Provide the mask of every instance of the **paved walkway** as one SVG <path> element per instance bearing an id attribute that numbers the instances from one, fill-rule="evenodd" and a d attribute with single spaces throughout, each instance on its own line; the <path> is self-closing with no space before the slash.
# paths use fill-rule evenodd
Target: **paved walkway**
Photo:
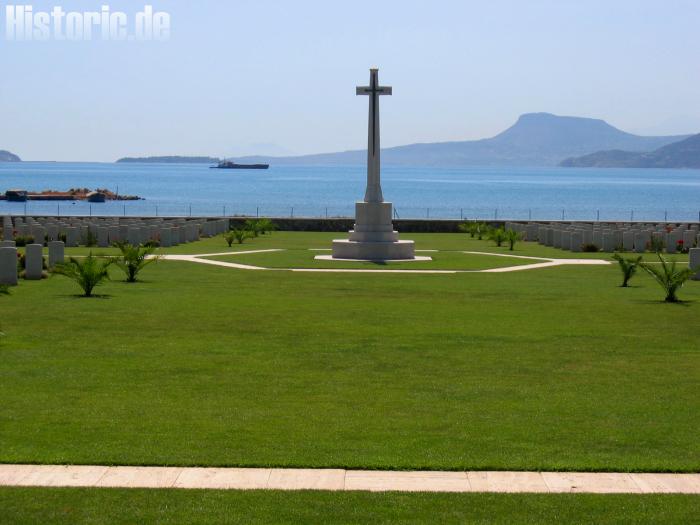
<path id="1" fill-rule="evenodd" d="M 537 269 L 549 267 L 569 265 L 610 265 L 609 261 L 598 259 L 559 259 L 479 252 L 465 251 L 460 253 L 466 254 L 505 257 L 536 261 L 530 264 L 479 270 L 446 270 L 414 269 L 359 269 L 337 268 L 273 268 L 207 259 L 207 257 L 240 255 L 277 252 L 285 251 L 281 249 L 263 249 L 259 250 L 240 251 L 187 255 L 160 255 L 159 258 L 166 260 L 183 261 L 244 270 L 308 272 L 315 273 L 374 273 L 397 274 L 447 274 L 470 273 L 503 273 Z M 327 256 L 317 256 L 316 259 L 322 259 Z M 419 250 L 425 252 L 438 250 Z M 328 251 L 318 249 L 312 251 Z M 422 260 L 431 259 L 427 257 Z"/>
<path id="2" fill-rule="evenodd" d="M 545 472 L 486 472 L 482 471 L 458 472 L 414 471 L 410 472 L 388 471 L 361 471 L 336 469 L 211 468 L 96 466 L 19 465 L 0 464 L 0 486 L 164 488 L 197 489 L 251 489 L 357 491 L 448 492 L 581 493 L 628 493 L 633 494 L 666 493 L 700 494 L 700 474 L 652 474 Z"/>

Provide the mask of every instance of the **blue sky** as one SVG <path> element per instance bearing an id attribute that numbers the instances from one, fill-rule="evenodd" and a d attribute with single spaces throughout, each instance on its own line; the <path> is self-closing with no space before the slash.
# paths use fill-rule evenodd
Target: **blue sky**
<path id="1" fill-rule="evenodd" d="M 382 146 L 490 137 L 512 124 L 521 113 L 538 111 L 602 118 L 625 130 L 645 134 L 700 133 L 700 1 L 589 0 L 384 1 L 248 0 L 152 1 L 153 7 L 171 13 L 171 40 L 164 42 L 5 42 L 5 2 L 0 2 L 3 34 L 0 44 L 0 149 L 8 149 L 29 160 L 111 161 L 125 155 L 197 154 L 214 156 L 286 152 L 300 154 L 366 147 L 367 98 L 354 96 L 354 85 L 367 83 L 369 66 L 380 67 L 380 82 L 394 86 L 394 96 L 382 98 Z M 146 2 L 124 1 L 33 1 L 34 12 L 60 4 L 66 11 L 98 10 L 104 4 L 133 16 Z"/>

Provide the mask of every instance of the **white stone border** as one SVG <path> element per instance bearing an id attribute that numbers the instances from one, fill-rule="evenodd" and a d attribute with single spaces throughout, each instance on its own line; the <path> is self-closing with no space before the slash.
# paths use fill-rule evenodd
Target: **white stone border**
<path id="1" fill-rule="evenodd" d="M 403 274 L 448 274 L 471 273 L 504 273 L 558 266 L 571 265 L 591 265 L 604 266 L 611 265 L 610 261 L 599 259 L 556 259 L 518 255 L 514 255 L 485 252 L 462 251 L 458 252 L 466 254 L 505 257 L 543 262 L 524 265 L 477 270 L 382 269 L 315 268 L 272 268 L 213 260 L 204 258 L 209 257 L 280 252 L 285 249 L 262 249 L 256 250 L 199 254 L 167 254 L 156 256 L 164 260 L 184 261 L 243 270 L 307 272 L 318 273 L 372 273 Z M 317 255 L 314 259 L 340 261 L 328 255 Z M 416 260 L 432 260 L 431 257 L 416 256 Z M 351 259 L 343 261 L 354 262 L 363 262 Z M 310 249 L 314 251 L 319 251 L 322 249 Z"/>
<path id="2" fill-rule="evenodd" d="M 190 467 L 88 466 L 32 465 L 0 464 L 0 486 L 31 487 L 153 488 L 246 490 L 251 489 L 288 490 L 442 492 L 554 493 L 616 493 L 639 494 L 665 493 L 700 494 L 700 474 L 555 472 L 487 471 L 371 471 L 336 469 L 223 468 Z"/>

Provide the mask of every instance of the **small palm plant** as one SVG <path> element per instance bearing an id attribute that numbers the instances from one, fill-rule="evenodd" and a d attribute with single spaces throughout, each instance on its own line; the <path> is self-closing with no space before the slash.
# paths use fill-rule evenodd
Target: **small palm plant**
<path id="1" fill-rule="evenodd" d="M 522 240 L 522 234 L 512 229 L 507 229 L 509 230 L 505 230 L 505 239 L 509 244 L 509 250 L 513 252 L 516 242 Z"/>
<path id="2" fill-rule="evenodd" d="M 495 242 L 498 247 L 501 247 L 502 245 L 507 239 L 505 230 L 502 228 L 492 228 L 488 233 L 488 237 L 491 241 Z"/>
<path id="3" fill-rule="evenodd" d="M 274 222 L 267 218 L 261 218 L 263 219 L 258 219 L 257 223 L 257 227 L 259 232 L 264 235 L 272 232 L 276 230 L 278 226 Z"/>
<path id="4" fill-rule="evenodd" d="M 684 268 L 677 268 L 675 261 L 669 262 L 661 253 L 657 254 L 660 261 L 660 265 L 654 265 L 642 262 L 640 266 L 655 279 L 664 290 L 666 295 L 665 301 L 672 303 L 680 302 L 677 296 L 677 292 L 695 273 L 698 269 Z"/>
<path id="5" fill-rule="evenodd" d="M 471 238 L 475 237 L 478 228 L 477 223 L 473 222 L 466 222 L 458 225 L 459 231 L 463 233 L 469 234 Z"/>
<path id="6" fill-rule="evenodd" d="M 57 264 L 52 273 L 62 275 L 76 282 L 82 288 L 84 297 L 91 297 L 94 288 L 109 279 L 108 267 L 113 263 L 113 260 L 107 260 L 95 257 L 91 253 L 82 260 L 70 257 L 69 262 Z"/>
<path id="7" fill-rule="evenodd" d="M 626 258 L 616 252 L 613 257 L 618 263 L 623 275 L 623 281 L 620 287 L 628 287 L 628 284 L 631 279 L 636 273 L 642 261 L 642 255 L 635 258 Z"/>
<path id="8" fill-rule="evenodd" d="M 241 244 L 247 239 L 255 235 L 251 230 L 243 228 L 241 229 L 233 229 L 228 232 L 224 234 L 224 238 L 228 244 L 230 248 L 234 242 Z"/>
<path id="9" fill-rule="evenodd" d="M 125 242 L 119 242 L 114 244 L 120 251 L 122 255 L 113 262 L 126 274 L 126 281 L 132 283 L 137 281 L 137 277 L 140 271 L 149 264 L 158 260 L 158 256 L 151 256 L 156 249 L 155 244 L 149 243 L 143 246 L 139 245 L 135 245 Z"/>

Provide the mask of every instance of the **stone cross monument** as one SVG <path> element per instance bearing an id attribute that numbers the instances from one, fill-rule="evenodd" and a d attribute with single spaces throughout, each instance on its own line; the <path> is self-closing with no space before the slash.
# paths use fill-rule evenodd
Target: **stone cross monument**
<path id="1" fill-rule="evenodd" d="M 350 231 L 348 240 L 333 240 L 332 259 L 379 260 L 415 260 L 414 241 L 399 241 L 397 232 L 393 230 L 392 215 L 393 211 L 392 203 L 383 201 L 380 177 L 380 141 L 379 118 L 379 95 L 392 95 L 392 87 L 378 86 L 378 69 L 370 69 L 370 86 L 356 87 L 356 95 L 369 95 L 368 149 L 367 166 L 367 184 L 364 201 L 356 203 L 356 220 L 354 229 Z"/>
<path id="2" fill-rule="evenodd" d="M 383 202 L 383 199 L 380 182 L 380 145 L 379 122 L 379 96 L 384 95 L 392 95 L 392 87 L 378 86 L 378 69 L 370 69 L 370 86 L 356 87 L 356 95 L 369 95 L 369 114 L 367 170 L 367 185 L 364 202 Z"/>

